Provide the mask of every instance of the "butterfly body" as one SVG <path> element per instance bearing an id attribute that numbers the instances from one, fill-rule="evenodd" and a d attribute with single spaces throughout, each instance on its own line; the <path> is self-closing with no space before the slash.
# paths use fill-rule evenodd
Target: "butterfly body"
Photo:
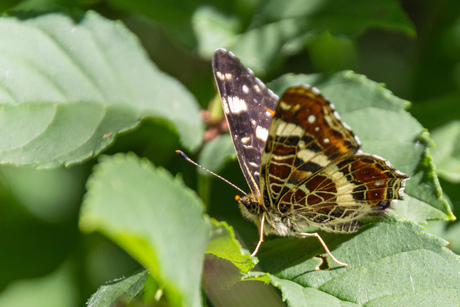
<path id="1" fill-rule="evenodd" d="M 257 249 L 263 240 L 263 234 L 306 236 L 314 235 L 324 243 L 317 233 L 311 234 L 301 232 L 307 227 L 313 227 L 334 233 L 349 233 L 357 231 L 361 225 L 359 221 L 367 216 L 383 216 L 393 200 L 401 199 L 405 181 L 408 177 L 395 169 L 383 158 L 362 153 L 359 140 L 348 126 L 342 122 L 333 105 L 322 96 L 317 89 L 304 85 L 296 85 L 289 87 L 279 99 L 272 93 L 232 54 L 222 49 L 218 49 L 213 56 L 213 68 L 223 107 L 240 165 L 251 189 L 251 193 L 237 200 L 244 217 L 258 224 L 261 236 Z"/>

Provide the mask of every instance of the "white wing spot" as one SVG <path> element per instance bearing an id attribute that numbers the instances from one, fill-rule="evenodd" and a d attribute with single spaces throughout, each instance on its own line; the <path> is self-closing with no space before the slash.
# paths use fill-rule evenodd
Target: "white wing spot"
<path id="1" fill-rule="evenodd" d="M 278 126 L 276 131 L 276 135 L 279 136 L 286 136 L 284 137 L 293 136 L 297 136 L 301 137 L 305 132 L 300 126 L 290 123 L 287 123 L 283 121 L 281 121 Z"/>
<path id="2" fill-rule="evenodd" d="M 249 89 L 247 85 L 243 84 L 242 89 L 245 94 L 248 94 L 249 93 Z"/>
<path id="3" fill-rule="evenodd" d="M 315 130 L 317 133 L 320 129 L 319 126 L 315 127 L 314 131 Z"/>
<path id="4" fill-rule="evenodd" d="M 245 137 L 241 139 L 241 140 L 243 144 L 247 144 L 250 139 L 250 137 Z"/>
<path id="5" fill-rule="evenodd" d="M 225 78 L 225 76 L 219 71 L 217 71 L 216 74 L 217 78 L 221 80 L 222 82 Z"/>
<path id="6" fill-rule="evenodd" d="M 281 109 L 286 110 L 286 111 L 291 109 L 291 106 L 287 104 L 283 101 L 280 101 L 278 105 Z"/>
<path id="7" fill-rule="evenodd" d="M 327 144 L 328 143 L 330 142 L 329 138 L 326 138 L 322 141 Z"/>
<path id="8" fill-rule="evenodd" d="M 254 90 L 258 93 L 260 93 L 261 90 L 259 86 L 258 85 L 254 85 Z"/>
<path id="9" fill-rule="evenodd" d="M 315 122 L 316 120 L 316 116 L 314 115 L 310 115 L 308 118 L 308 122 L 311 124 Z"/>
<path id="10" fill-rule="evenodd" d="M 233 77 L 232 74 L 228 73 L 225 74 L 225 79 L 229 81 L 232 80 Z"/>
<path id="11" fill-rule="evenodd" d="M 266 141 L 268 136 L 268 130 L 260 126 L 257 126 L 256 131 L 256 137 L 261 140 L 264 141 Z"/>
<path id="12" fill-rule="evenodd" d="M 316 152 L 306 149 L 302 150 L 300 150 L 297 155 L 297 159 L 298 158 L 305 162 L 310 161 L 315 163 L 322 167 L 326 167 L 329 163 L 330 162 L 327 156 L 318 154 Z"/>
<path id="13" fill-rule="evenodd" d="M 222 98 L 222 103 L 223 109 L 225 114 L 229 114 L 230 112 L 228 105 L 228 104 L 225 98 Z"/>
<path id="14" fill-rule="evenodd" d="M 249 164 L 253 167 L 260 167 L 254 162 L 249 162 Z"/>
<path id="15" fill-rule="evenodd" d="M 237 97 L 238 96 L 234 96 L 232 97 L 228 97 L 228 102 L 230 109 L 231 113 L 236 114 L 240 114 L 238 113 L 244 112 L 248 110 L 246 101 Z"/>

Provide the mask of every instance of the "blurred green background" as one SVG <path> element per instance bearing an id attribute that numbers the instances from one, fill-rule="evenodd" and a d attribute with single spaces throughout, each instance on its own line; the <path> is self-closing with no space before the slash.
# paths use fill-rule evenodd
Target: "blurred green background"
<path id="1" fill-rule="evenodd" d="M 460 207 L 460 144 L 460 2 L 452 0 L 438 1 L 341 1 L 340 7 L 333 1 L 312 1 L 310 14 L 295 16 L 300 1 L 161 1 L 119 0 L 97 1 L 34 0 L 18 1 L 9 0 L 0 2 L 2 12 L 25 19 L 51 12 L 63 12 L 78 20 L 87 10 L 94 10 L 106 18 L 121 21 L 138 37 L 153 62 L 163 71 L 183 83 L 196 98 L 203 109 L 209 109 L 217 101 L 210 60 L 213 49 L 224 46 L 234 51 L 262 80 L 267 82 L 285 73 L 305 73 L 328 72 L 350 69 L 375 81 L 384 83 L 397 96 L 413 103 L 409 111 L 431 132 L 435 141 L 444 147 L 433 147 L 432 152 L 443 189 L 450 200 L 456 216 Z M 108 281 L 134 273 L 142 267 L 116 245 L 100 234 L 82 234 L 78 228 L 79 208 L 85 192 L 85 183 L 97 159 L 92 159 L 80 165 L 55 169 L 41 169 L 4 165 L 0 166 L 0 306 L 11 306 L 19 302 L 25 306 L 82 306 L 98 287 Z M 194 168 L 173 152 L 182 147 L 175 132 L 166 121 L 146 119 L 136 129 L 121 134 L 103 154 L 131 151 L 176 174 L 180 173 L 188 186 L 197 189 L 197 176 Z M 222 182 L 213 179 L 211 191 L 201 191 L 201 196 L 205 198 L 209 214 L 219 220 L 227 220 L 241 235 L 257 239 L 256 227 L 242 219 L 234 200 L 235 191 Z M 460 252 L 457 223 L 434 222 L 428 229 L 450 241 L 451 247 L 456 253 Z M 234 159 L 219 174 L 244 189 L 246 184 L 237 163 Z M 289 22 L 282 32 L 273 32 L 265 26 Z M 349 28 L 337 28 L 338 20 L 347 20 Z"/>

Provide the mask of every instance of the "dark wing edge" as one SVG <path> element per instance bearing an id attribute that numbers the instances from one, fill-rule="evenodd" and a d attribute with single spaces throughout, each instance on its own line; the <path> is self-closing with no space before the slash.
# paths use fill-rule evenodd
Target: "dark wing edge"
<path id="1" fill-rule="evenodd" d="M 245 67 L 239 59 L 230 52 L 222 48 L 218 48 L 215 52 L 212 59 L 213 73 L 221 99 L 222 105 L 240 166 L 252 193 L 257 197 L 260 197 L 260 190 L 259 183 L 261 158 L 267 137 L 272 115 L 270 111 L 275 109 L 278 98 L 272 91 L 267 88 L 263 82 L 256 78 L 251 70 Z"/>

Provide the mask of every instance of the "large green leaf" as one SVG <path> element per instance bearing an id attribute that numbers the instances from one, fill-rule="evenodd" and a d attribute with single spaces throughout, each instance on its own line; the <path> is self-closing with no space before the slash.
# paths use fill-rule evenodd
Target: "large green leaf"
<path id="1" fill-rule="evenodd" d="M 82 207 L 80 225 L 84 231 L 100 231 L 118 244 L 148 269 L 173 306 L 200 306 L 200 279 L 205 250 L 210 236 L 210 224 L 203 219 L 203 208 L 200 200 L 178 180 L 162 169 L 155 168 L 146 160 L 140 160 L 132 154 L 118 154 L 112 158 L 104 157 L 87 184 L 88 191 Z"/>
<path id="2" fill-rule="evenodd" d="M 150 61 L 137 40 L 122 24 L 105 19 L 90 11 L 78 24 L 70 18 L 59 14 L 50 14 L 22 21 L 14 17 L 0 19 L 0 43 L 2 50 L 0 57 L 0 72 L 4 76 L 0 81 L 0 162 L 25 165 L 55 166 L 74 163 L 90 158 L 108 146 L 119 132 L 135 127 L 143 117 L 150 116 L 167 120 L 174 125 L 184 145 L 193 150 L 201 143 L 203 129 L 199 114 L 199 107 L 193 96 L 177 81 L 158 70 Z"/>
<path id="3" fill-rule="evenodd" d="M 317 253 L 325 253 L 317 241 L 312 238 L 299 241 L 295 239 L 287 240 L 280 239 L 267 242 L 260 253 L 260 267 L 270 274 L 252 273 L 249 278 L 270 282 L 281 290 L 289 306 L 314 306 L 320 302 L 325 306 L 354 306 L 350 303 L 369 306 L 456 306 L 460 304 L 460 278 L 457 273 L 460 269 L 459 257 L 445 248 L 446 242 L 423 232 L 420 227 L 408 222 L 405 223 L 389 219 L 370 228 L 368 226 L 356 235 L 349 236 L 347 241 L 337 246 L 337 242 L 347 237 L 328 234 L 324 237 L 335 256 L 349 264 L 348 268 L 342 268 L 332 263 L 333 269 L 325 271 L 315 271 L 316 261 L 310 257 Z"/>
<path id="4" fill-rule="evenodd" d="M 410 114 L 405 111 L 409 103 L 394 96 L 380 84 L 371 81 L 362 76 L 349 71 L 331 75 L 287 75 L 268 85 L 280 95 L 290 84 L 309 84 L 317 87 L 335 106 L 342 119 L 351 127 L 362 143 L 362 150 L 366 153 L 374 154 L 385 158 L 395 167 L 412 178 L 406 182 L 405 199 L 396 203 L 393 208 L 397 214 L 418 222 L 435 219 L 452 220 L 454 217 L 447 202 L 442 196 L 442 191 L 434 170 L 428 149 L 432 144 L 423 127 Z"/>

